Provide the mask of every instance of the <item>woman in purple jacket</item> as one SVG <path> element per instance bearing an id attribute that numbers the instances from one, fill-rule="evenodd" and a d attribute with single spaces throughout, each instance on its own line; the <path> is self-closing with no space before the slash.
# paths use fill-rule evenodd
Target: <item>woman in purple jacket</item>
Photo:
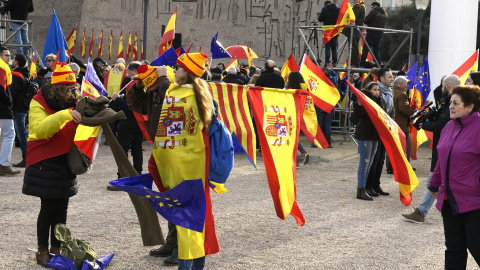
<path id="1" fill-rule="evenodd" d="M 453 89 L 449 108 L 451 121 L 443 128 L 437 148 L 438 152 L 438 162 L 431 179 L 429 190 L 437 200 L 436 208 L 441 211 L 443 219 L 446 249 L 445 254 L 445 269 L 466 269 L 468 249 L 480 267 L 480 140 L 479 136 L 480 132 L 480 88 L 476 86 L 466 86 L 458 86 Z"/>

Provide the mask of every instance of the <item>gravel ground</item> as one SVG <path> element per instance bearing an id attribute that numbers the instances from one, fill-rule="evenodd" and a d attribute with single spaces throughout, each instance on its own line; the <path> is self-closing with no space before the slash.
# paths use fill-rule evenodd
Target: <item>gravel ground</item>
<path id="1" fill-rule="evenodd" d="M 262 158 L 258 157 L 256 171 L 243 155 L 236 155 L 235 167 L 226 185 L 229 190 L 226 194 L 212 194 L 217 236 L 222 248 L 219 253 L 206 257 L 206 269 L 413 269 L 443 269 L 444 247 L 443 225 L 440 213 L 433 207 L 423 225 L 405 221 L 401 214 L 411 212 L 421 201 L 426 189 L 426 179 L 429 173 L 431 151 L 426 143 L 418 150 L 418 160 L 412 162 L 420 183 L 414 192 L 411 206 L 406 207 L 399 201 L 398 186 L 392 176 L 385 173 L 382 177 L 382 188 L 392 195 L 375 198 L 373 202 L 356 200 L 356 173 L 358 165 L 358 155 L 356 145 L 350 139 L 342 143 L 343 136 L 334 133 L 335 142 L 332 149 L 313 149 L 305 137 L 300 137 L 310 155 L 310 163 L 306 165 L 300 164 L 297 174 L 297 201 L 306 219 L 305 225 L 301 228 L 290 215 L 284 222 L 277 218 L 269 190 Z M 81 185 L 78 194 L 70 199 L 68 221 L 73 237 L 89 241 L 99 255 L 116 253 L 108 269 L 177 269 L 162 265 L 162 258 L 149 257 L 148 252 L 151 248 L 142 246 L 139 224 L 133 207 L 126 193 L 106 191 L 107 182 L 116 178 L 116 166 L 108 146 L 100 146 L 92 173 L 78 177 Z M 26 248 L 36 248 L 36 221 L 40 205 L 40 198 L 22 195 L 23 168 L 21 175 L 10 177 L 0 177 L 0 207 L 2 215 L 0 221 L 0 267 L 4 269 L 45 269 L 35 264 L 34 253 Z M 20 161 L 20 148 L 14 148 L 12 162 Z M 145 141 L 145 166 L 152 147 Z M 469 256 L 468 269 L 479 269 L 474 260 Z M 160 221 L 163 231 L 167 231 L 166 221 L 160 217 Z"/>

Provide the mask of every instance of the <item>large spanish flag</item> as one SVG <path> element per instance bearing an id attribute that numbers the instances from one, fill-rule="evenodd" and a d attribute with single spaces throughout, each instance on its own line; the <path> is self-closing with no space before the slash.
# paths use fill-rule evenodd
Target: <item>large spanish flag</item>
<path id="1" fill-rule="evenodd" d="M 374 125 L 385 147 L 393 168 L 395 180 L 399 183 L 400 199 L 404 205 L 409 205 L 412 199 L 411 193 L 418 184 L 418 180 L 405 155 L 406 144 L 405 135 L 395 121 L 390 118 L 376 103 L 367 97 L 357 89 L 347 80 L 346 82 L 362 104 L 368 114 Z"/>
<path id="2" fill-rule="evenodd" d="M 94 37 L 94 29 L 92 29 L 92 31 L 89 47 L 89 57 L 92 58 L 93 49 Z"/>
<path id="3" fill-rule="evenodd" d="M 244 151 L 252 164 L 256 167 L 256 138 L 251 117 L 250 118 L 247 96 L 247 86 L 213 82 L 209 82 L 211 96 L 218 102 L 219 110 L 219 118 L 226 126 L 232 134 L 232 137 L 236 137 L 243 148 Z"/>
<path id="4" fill-rule="evenodd" d="M 284 221 L 290 213 L 299 225 L 303 226 L 305 219 L 296 201 L 296 169 L 298 140 L 302 115 L 307 95 L 303 94 L 299 94 L 296 90 L 288 90 L 272 89 L 257 87 L 251 87 L 248 92 L 248 96 L 253 112 L 255 119 L 259 119 L 259 121 L 255 121 L 260 142 L 266 171 L 270 189 L 274 203 L 277 216 Z"/>
<path id="5" fill-rule="evenodd" d="M 304 55 L 300 71 L 312 94 L 314 104 L 329 114 L 332 111 L 340 99 L 340 94 L 336 87 L 332 83 L 326 76 L 320 68 L 306 55 Z"/>
<path id="6" fill-rule="evenodd" d="M 74 27 L 72 31 L 69 36 L 68 36 L 66 40 L 68 47 L 69 50 L 72 55 L 74 52 L 74 48 L 76 40 L 76 27 Z"/>
<path id="7" fill-rule="evenodd" d="M 119 41 L 118 48 L 117 60 L 119 58 L 123 58 L 123 30 L 121 30 Z"/>
<path id="8" fill-rule="evenodd" d="M 177 13 L 177 9 L 176 7 L 165 29 L 165 31 L 161 39 L 159 47 L 159 56 L 161 55 L 173 45 L 173 41 L 175 37 L 175 29 Z"/>
<path id="9" fill-rule="evenodd" d="M 112 47 L 113 37 L 113 29 L 111 29 L 111 33 L 109 39 L 109 60 L 111 60 Z"/>
<path id="10" fill-rule="evenodd" d="M 81 55 L 84 59 L 85 57 L 85 40 L 86 28 L 84 28 L 84 31 L 82 36 L 81 49 Z"/>
<path id="11" fill-rule="evenodd" d="M 300 69 L 297 64 L 293 56 L 293 52 L 295 51 L 292 51 L 290 55 L 284 65 L 281 70 L 281 75 L 284 79 L 285 83 L 286 81 L 287 83 L 289 74 L 293 71 L 300 71 Z"/>
<path id="12" fill-rule="evenodd" d="M 98 51 L 98 57 L 102 57 L 103 55 L 103 29 L 101 30 L 100 39 Z"/>
<path id="13" fill-rule="evenodd" d="M 131 33 L 130 31 L 128 38 L 127 52 L 126 57 L 126 61 L 128 61 L 132 50 L 132 42 L 131 37 Z"/>
<path id="14" fill-rule="evenodd" d="M 467 79 L 471 72 L 475 72 L 477 71 L 478 61 L 478 56 L 479 50 L 478 50 L 474 52 L 474 53 L 469 59 L 456 70 L 453 74 L 459 76 L 461 81 L 461 85 L 464 85 Z"/>
<path id="15" fill-rule="evenodd" d="M 337 19 L 336 25 L 324 25 L 322 26 L 323 32 L 323 36 L 322 40 L 324 44 L 328 43 L 331 39 L 337 35 L 342 31 L 344 27 L 349 25 L 353 22 L 355 22 L 355 18 L 356 19 L 351 6 L 348 0 L 344 0 L 340 9 L 339 15 Z"/>

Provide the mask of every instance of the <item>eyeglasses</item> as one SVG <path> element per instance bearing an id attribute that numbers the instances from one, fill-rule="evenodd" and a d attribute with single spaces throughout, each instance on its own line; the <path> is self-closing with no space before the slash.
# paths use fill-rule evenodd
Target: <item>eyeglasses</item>
<path id="1" fill-rule="evenodd" d="M 46 62 L 54 62 L 54 60 L 53 59 L 50 59 L 46 60 Z"/>

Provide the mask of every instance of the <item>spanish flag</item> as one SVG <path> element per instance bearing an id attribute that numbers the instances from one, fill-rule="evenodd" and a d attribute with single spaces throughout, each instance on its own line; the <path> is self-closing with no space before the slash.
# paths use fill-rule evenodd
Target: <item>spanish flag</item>
<path id="1" fill-rule="evenodd" d="M 92 29 L 91 40 L 90 39 L 89 52 L 89 57 L 92 58 L 93 49 L 94 37 L 94 29 Z"/>
<path id="2" fill-rule="evenodd" d="M 251 117 L 249 111 L 247 96 L 247 86 L 213 82 L 209 82 L 211 96 L 218 102 L 219 112 L 219 119 L 224 123 L 231 133 L 233 138 L 236 138 L 252 164 L 256 167 L 256 138 Z"/>
<path id="3" fill-rule="evenodd" d="M 112 47 L 113 37 L 113 29 L 111 29 L 111 33 L 109 39 L 109 60 L 111 60 Z"/>
<path id="4" fill-rule="evenodd" d="M 325 149 L 329 147 L 329 145 L 318 123 L 316 111 L 314 106 L 313 99 L 310 93 L 306 88 L 306 84 L 303 90 L 306 90 L 308 95 L 306 100 L 305 105 L 303 112 L 301 125 L 301 129 L 305 136 L 313 143 L 317 146 L 321 148 Z"/>
<path id="5" fill-rule="evenodd" d="M 239 65 L 238 66 L 238 62 L 237 58 L 234 58 L 230 63 L 225 66 L 225 70 L 228 71 L 229 68 L 232 67 L 238 67 Z"/>
<path id="6" fill-rule="evenodd" d="M 173 45 L 173 41 L 175 37 L 175 29 L 177 13 L 177 9 L 176 7 L 168 23 L 164 33 L 161 39 L 159 47 L 159 56 L 161 55 Z"/>
<path id="7" fill-rule="evenodd" d="M 342 31 L 344 27 L 349 25 L 353 22 L 355 22 L 355 16 L 353 12 L 352 8 L 348 0 L 344 0 L 340 9 L 339 15 L 337 19 L 336 25 L 324 25 L 322 26 L 323 32 L 323 40 L 322 38 L 323 44 L 324 44 L 328 43 L 331 39 L 337 35 Z"/>
<path id="8" fill-rule="evenodd" d="M 138 59 L 138 51 L 137 36 L 137 32 L 135 32 L 135 34 L 133 46 L 133 51 L 132 60 L 137 61 Z"/>
<path id="9" fill-rule="evenodd" d="M 72 55 L 74 53 L 74 49 L 76 41 L 76 27 L 74 27 L 72 31 L 69 36 L 68 36 L 66 40 L 68 47 L 69 50 Z"/>
<path id="10" fill-rule="evenodd" d="M 307 95 L 299 93 L 295 90 L 288 90 L 272 89 L 257 87 L 251 87 L 248 92 L 248 96 L 253 112 L 254 118 L 260 120 L 255 122 L 257 126 L 257 130 L 260 141 L 267 177 L 277 216 L 284 221 L 289 214 L 293 216 L 298 224 L 303 226 L 305 219 L 296 201 L 296 174 L 297 152 L 299 134 L 302 115 Z"/>
<path id="11" fill-rule="evenodd" d="M 364 107 L 368 115 L 372 121 L 384 145 L 391 162 L 394 172 L 395 181 L 399 182 L 400 199 L 405 206 L 409 205 L 412 199 L 411 193 L 418 184 L 418 180 L 405 155 L 406 144 L 405 135 L 395 121 L 390 118 L 376 103 L 367 97 L 357 89 L 347 80 L 346 81 L 350 88 Z"/>
<path id="12" fill-rule="evenodd" d="M 131 36 L 131 32 L 130 31 L 128 39 L 127 52 L 126 57 L 126 61 L 128 61 L 132 50 Z"/>
<path id="13" fill-rule="evenodd" d="M 293 71 L 300 71 L 300 70 L 293 56 L 293 52 L 294 52 L 293 50 L 287 60 L 283 66 L 281 70 L 281 75 L 284 79 L 285 83 L 286 81 L 287 83 L 289 74 Z"/>
<path id="14" fill-rule="evenodd" d="M 117 59 L 119 58 L 123 58 L 123 30 L 121 30 L 119 42 L 118 47 L 118 52 Z"/>
<path id="15" fill-rule="evenodd" d="M 469 59 L 456 70 L 453 74 L 459 76 L 461 81 L 461 85 L 464 85 L 467 79 L 471 72 L 475 72 L 477 71 L 478 61 L 478 55 L 479 51 L 478 50 L 474 52 L 474 53 Z"/>
<path id="16" fill-rule="evenodd" d="M 250 66 L 254 66 L 253 60 L 250 48 L 249 47 L 247 43 L 247 56 L 249 68 Z"/>
<path id="17" fill-rule="evenodd" d="M 85 38 L 86 28 L 84 28 L 84 31 L 82 36 L 81 49 L 81 54 L 84 59 L 85 57 Z"/>
<path id="18" fill-rule="evenodd" d="M 36 63 L 35 60 L 35 54 L 33 54 L 32 59 L 30 71 L 30 79 L 33 79 L 37 77 Z"/>
<path id="19" fill-rule="evenodd" d="M 102 57 L 103 55 L 103 29 L 101 30 L 100 39 L 98 51 L 98 57 Z"/>
<path id="20" fill-rule="evenodd" d="M 100 94 L 96 88 L 87 80 L 83 77 L 81 88 L 81 93 L 83 96 L 87 96 L 95 99 L 99 97 L 100 95 Z"/>
<path id="21" fill-rule="evenodd" d="M 326 76 L 320 68 L 306 55 L 304 55 L 300 71 L 312 94 L 314 104 L 321 109 L 328 113 L 332 111 L 340 99 L 340 94 L 336 87 L 332 83 Z"/>
<path id="22" fill-rule="evenodd" d="M 116 64 L 105 74 L 104 79 L 104 85 L 108 93 L 108 97 L 111 97 L 114 92 L 119 93 L 121 89 L 120 89 L 122 82 L 125 77 L 127 73 L 127 69 L 123 63 L 119 63 L 117 64 Z"/>
<path id="23" fill-rule="evenodd" d="M 3 90 L 6 91 L 7 87 L 11 85 L 12 81 L 12 74 L 10 69 L 7 63 L 5 63 L 2 59 L 0 62 L 0 86 L 3 87 Z"/>

